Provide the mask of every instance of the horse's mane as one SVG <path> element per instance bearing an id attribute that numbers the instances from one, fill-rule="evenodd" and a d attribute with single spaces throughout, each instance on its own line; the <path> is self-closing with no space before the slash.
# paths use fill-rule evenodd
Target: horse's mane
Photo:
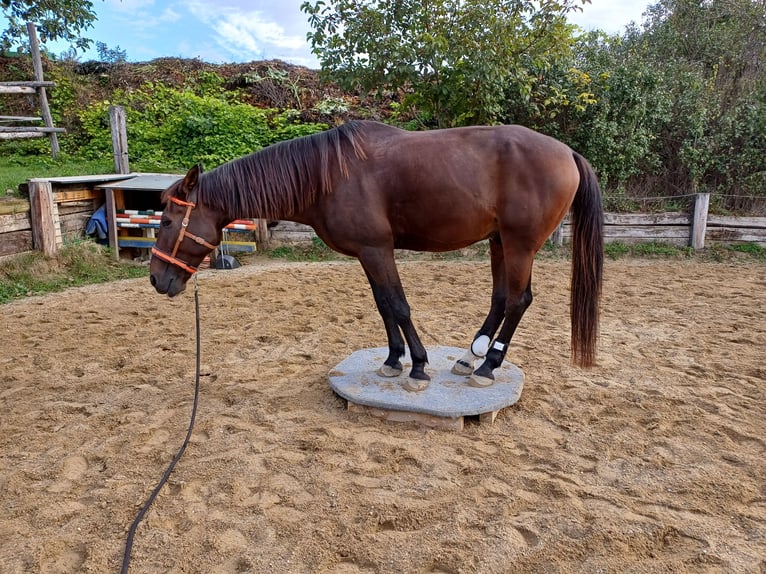
<path id="1" fill-rule="evenodd" d="M 323 132 L 274 144 L 254 153 L 229 162 L 201 175 L 199 182 L 199 201 L 212 209 L 225 213 L 231 219 L 254 217 L 277 219 L 305 210 L 320 194 L 332 192 L 334 167 L 344 176 L 348 177 L 348 160 L 355 158 L 365 159 L 366 155 L 362 146 L 365 123 L 354 121 Z"/>

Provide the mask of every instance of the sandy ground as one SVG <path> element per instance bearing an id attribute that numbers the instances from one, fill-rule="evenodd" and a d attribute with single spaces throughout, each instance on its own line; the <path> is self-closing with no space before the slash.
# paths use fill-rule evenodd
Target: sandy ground
<path id="1" fill-rule="evenodd" d="M 544 260 L 535 264 L 535 301 L 522 323 L 508 358 L 525 370 L 526 383 L 520 403 L 501 412 L 493 427 L 470 421 L 463 432 L 440 431 L 353 415 L 327 385 L 329 369 L 356 349 L 385 345 L 384 332 L 360 267 L 355 263 L 258 265 L 201 274 L 203 377 L 198 421 L 188 450 L 137 532 L 130 572 L 431 573 L 597 573 L 764 573 L 766 562 L 766 268 L 759 264 L 635 261 L 607 262 L 599 366 L 588 372 L 569 366 L 568 262 Z M 30 299 L 1 307 L 0 392 L 0 573 L 118 572 L 128 527 L 182 442 L 190 416 L 194 369 L 193 297 L 189 292 L 172 301 L 155 294 L 145 280 L 134 280 Z M 425 345 L 465 345 L 481 321 L 488 301 L 489 273 L 486 262 L 425 262 L 402 263 L 400 271 Z"/>

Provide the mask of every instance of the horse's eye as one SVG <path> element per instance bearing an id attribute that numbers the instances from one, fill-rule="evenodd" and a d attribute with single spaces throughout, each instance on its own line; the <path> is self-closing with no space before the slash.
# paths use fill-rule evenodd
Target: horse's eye
<path id="1" fill-rule="evenodd" d="M 172 224 L 171 220 L 163 218 L 162 220 L 161 218 L 161 226 L 164 227 L 168 227 L 172 225 Z"/>

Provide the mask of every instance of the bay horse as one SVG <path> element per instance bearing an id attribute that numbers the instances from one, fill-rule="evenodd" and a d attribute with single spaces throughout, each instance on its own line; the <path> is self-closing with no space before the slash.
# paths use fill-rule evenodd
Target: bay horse
<path id="1" fill-rule="evenodd" d="M 150 265 L 150 280 L 157 292 L 173 297 L 181 292 L 203 258 L 221 242 L 222 229 L 234 219 L 251 218 L 293 221 L 309 225 L 331 249 L 360 260 L 387 334 L 389 353 L 378 373 L 390 377 L 400 376 L 406 340 L 413 364 L 403 387 L 414 392 L 426 389 L 430 376 L 425 372 L 428 356 L 415 328 L 395 262 L 394 249 L 436 252 L 457 250 L 483 240 L 489 241 L 492 278 L 491 308 L 465 354 L 455 364 L 452 372 L 467 376 L 469 385 L 485 388 L 494 382 L 493 371 L 502 364 L 512 336 L 532 300 L 531 279 L 534 256 L 570 210 L 572 223 L 571 348 L 573 363 L 586 368 L 595 365 L 603 262 L 603 213 L 600 187 L 590 163 L 562 142 L 521 126 L 463 127 L 413 133 L 373 121 L 354 121 L 320 133 L 278 143 L 205 172 L 197 165 L 162 194 L 165 206 Z M 479 367 L 474 370 L 475 360 L 484 358 Z"/>

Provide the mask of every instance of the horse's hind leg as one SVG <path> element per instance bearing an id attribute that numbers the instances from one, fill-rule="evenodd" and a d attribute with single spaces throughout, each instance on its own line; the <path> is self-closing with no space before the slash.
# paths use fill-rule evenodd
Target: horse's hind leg
<path id="1" fill-rule="evenodd" d="M 510 255 L 507 247 L 505 251 L 506 257 L 505 266 L 506 270 L 507 292 L 505 312 L 505 318 L 499 333 L 496 339 L 487 352 L 485 360 L 469 379 L 469 385 L 477 387 L 488 387 L 494 383 L 493 371 L 501 365 L 503 361 L 512 337 L 523 315 L 532 302 L 533 297 L 531 287 L 531 272 L 534 254 L 522 255 Z"/>
<path id="2" fill-rule="evenodd" d="M 501 241 L 498 234 L 489 239 L 491 265 L 493 285 L 490 309 L 484 322 L 476 334 L 470 347 L 462 357 L 458 359 L 452 368 L 452 374 L 468 376 L 474 372 L 474 362 L 485 356 L 488 350 L 490 341 L 502 322 L 505 314 L 507 292 L 504 259 Z"/>
<path id="3" fill-rule="evenodd" d="M 358 257 L 368 277 L 378 309 L 385 325 L 389 344 L 389 355 L 378 373 L 387 376 L 397 376 L 402 370 L 400 359 L 404 354 L 403 334 L 409 347 L 412 365 L 408 380 L 404 384 L 405 389 L 413 391 L 422 391 L 427 387 L 430 378 L 425 372 L 425 366 L 428 361 L 427 354 L 411 320 L 411 314 L 395 263 L 392 250 L 375 250 L 362 253 Z"/>

